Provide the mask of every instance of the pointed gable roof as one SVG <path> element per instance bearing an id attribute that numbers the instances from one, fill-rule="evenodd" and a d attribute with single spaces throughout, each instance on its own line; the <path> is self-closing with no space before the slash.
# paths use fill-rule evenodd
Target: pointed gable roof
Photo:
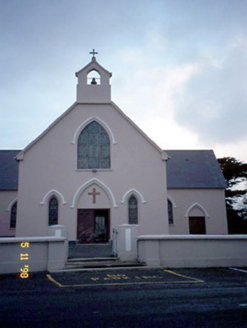
<path id="1" fill-rule="evenodd" d="M 0 150 L 0 190 L 17 190 L 18 188 L 18 163 L 15 158 L 20 151 L 21 150 Z"/>
<path id="2" fill-rule="evenodd" d="M 167 161 L 169 157 L 165 151 L 163 150 L 152 140 L 131 120 L 113 101 L 109 104 L 114 107 L 114 108 L 125 120 L 129 122 L 132 127 L 140 133 L 144 139 L 146 139 L 161 155 L 161 157 L 163 161 Z M 35 139 L 30 143 L 22 150 L 18 153 L 17 152 L 16 158 L 18 161 L 24 159 L 24 154 L 34 145 L 42 138 L 57 124 L 66 116 L 72 111 L 77 104 L 78 103 L 75 103 L 69 108 L 60 116 L 45 130 Z"/>
<path id="3" fill-rule="evenodd" d="M 213 150 L 166 150 L 166 152 L 170 158 L 167 164 L 167 187 L 173 189 L 225 189 L 227 186 L 222 172 L 218 162 L 214 154 Z"/>
<path id="4" fill-rule="evenodd" d="M 223 175 L 217 160 L 212 150 L 166 150 L 163 155 L 171 156 L 167 163 L 167 187 L 171 189 L 225 189 L 227 186 Z M 21 150 L 0 150 L 0 190 L 17 190 L 18 186 L 18 163 L 15 158 Z"/>
<path id="5" fill-rule="evenodd" d="M 76 73 L 76 75 L 78 78 L 78 86 L 82 86 L 84 89 L 87 84 L 87 74 L 93 70 L 99 72 L 101 79 L 101 85 L 105 85 L 105 84 L 109 86 L 109 80 L 112 74 L 103 67 L 97 62 L 95 57 L 93 57 L 90 63 L 89 62 L 86 66 Z M 78 94 L 77 97 L 77 101 L 69 108 L 59 117 L 45 130 L 35 139 L 22 150 L 17 156 L 17 160 L 24 160 L 24 154 L 43 137 L 57 124 L 67 115 L 73 110 L 76 105 L 80 103 L 84 105 L 84 103 L 88 105 L 90 102 L 78 101 Z M 116 104 L 111 101 L 109 96 L 109 100 L 108 104 L 114 107 L 116 111 L 118 111 L 120 115 L 132 125 L 134 129 L 138 131 L 149 143 L 151 143 L 154 148 L 160 152 L 162 160 L 166 161 L 168 158 L 167 154 L 140 129 Z M 97 104 L 103 105 L 106 102 L 97 102 Z M 86 95 L 89 91 L 85 89 Z M 96 102 L 92 102 L 94 106 Z"/>
<path id="6" fill-rule="evenodd" d="M 86 78 L 87 74 L 92 71 L 94 70 L 98 72 L 101 76 L 102 80 L 102 84 L 103 83 L 107 82 L 104 80 L 108 79 L 109 82 L 109 78 L 112 77 L 112 73 L 107 70 L 97 62 L 95 56 L 90 63 L 89 63 L 83 68 L 74 74 L 78 77 L 79 81 L 85 84 L 87 83 Z M 83 81 L 80 81 L 81 80 Z"/>

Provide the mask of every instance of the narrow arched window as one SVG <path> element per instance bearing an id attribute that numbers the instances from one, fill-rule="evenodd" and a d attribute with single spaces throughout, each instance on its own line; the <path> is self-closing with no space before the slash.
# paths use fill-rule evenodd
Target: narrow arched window
<path id="1" fill-rule="evenodd" d="M 110 169 L 110 138 L 105 130 L 100 124 L 95 121 L 93 121 L 84 128 L 80 134 L 78 140 L 78 169 Z"/>
<path id="2" fill-rule="evenodd" d="M 173 207 L 172 202 L 168 199 L 167 203 L 168 207 L 167 205 L 168 209 L 168 219 L 169 225 L 170 225 L 174 224 L 173 215 Z"/>
<path id="3" fill-rule="evenodd" d="M 10 228 L 16 228 L 16 224 L 17 212 L 17 202 L 15 202 L 11 208 L 10 223 Z"/>
<path id="4" fill-rule="evenodd" d="M 49 204 L 49 225 L 54 225 L 58 224 L 58 201 L 56 197 L 54 196 L 50 199 Z"/>
<path id="5" fill-rule="evenodd" d="M 132 195 L 129 199 L 128 203 L 129 219 L 129 224 L 138 224 L 138 203 L 136 197 Z"/>

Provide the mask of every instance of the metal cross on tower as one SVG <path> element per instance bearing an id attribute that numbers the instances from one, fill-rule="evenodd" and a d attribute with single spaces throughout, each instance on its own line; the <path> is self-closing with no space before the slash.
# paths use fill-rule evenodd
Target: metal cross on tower
<path id="1" fill-rule="evenodd" d="M 95 58 L 95 55 L 99 53 L 95 51 L 95 49 L 92 50 L 94 51 L 92 51 L 88 54 L 92 54 L 94 56 L 91 58 Z"/>

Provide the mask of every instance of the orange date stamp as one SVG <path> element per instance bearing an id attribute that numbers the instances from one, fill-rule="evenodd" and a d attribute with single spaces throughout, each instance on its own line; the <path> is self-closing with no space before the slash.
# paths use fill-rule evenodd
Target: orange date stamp
<path id="1" fill-rule="evenodd" d="M 22 249 L 23 253 L 21 251 L 20 256 L 20 260 L 23 261 L 28 261 L 29 259 L 29 252 L 28 254 L 26 248 L 29 248 L 29 242 L 22 242 L 20 245 L 20 246 L 23 250 Z M 19 270 L 21 271 L 20 276 L 20 278 L 24 278 L 24 279 L 29 277 L 29 266 L 30 265 L 26 264 Z M 25 248 L 25 252 L 24 254 L 24 250 Z"/>

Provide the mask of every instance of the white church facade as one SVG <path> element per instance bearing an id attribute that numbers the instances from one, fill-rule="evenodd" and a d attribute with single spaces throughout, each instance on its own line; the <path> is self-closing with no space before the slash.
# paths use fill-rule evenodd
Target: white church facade
<path id="1" fill-rule="evenodd" d="M 0 151 L 1 166 L 0 171 L 0 236 L 46 236 L 49 225 L 57 224 L 67 226 L 69 241 L 94 242 L 106 242 L 112 239 L 112 230 L 122 224 L 132 224 L 137 226 L 138 234 L 227 234 L 227 226 L 224 191 L 225 181 L 213 151 L 209 150 L 163 150 L 158 146 L 111 101 L 110 73 L 99 64 L 93 55 L 91 62 L 76 74 L 78 81 L 76 102 L 38 137 L 22 151 Z M 94 71 L 99 79 L 90 78 Z"/>

